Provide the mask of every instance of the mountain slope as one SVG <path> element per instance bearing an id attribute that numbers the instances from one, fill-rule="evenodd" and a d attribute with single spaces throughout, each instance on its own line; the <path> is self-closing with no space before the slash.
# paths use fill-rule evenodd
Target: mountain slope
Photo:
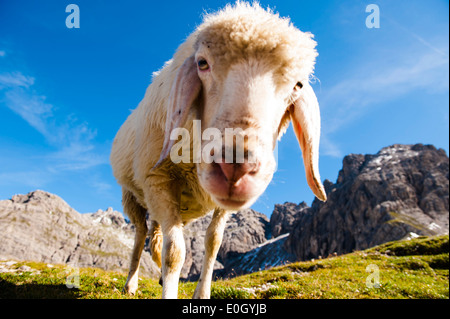
<path id="1" fill-rule="evenodd" d="M 23 195 L 15 195 L 9 200 L 0 200 L 0 259 L 32 260 L 53 263 L 64 263 L 79 267 L 98 267 L 108 270 L 124 270 L 128 268 L 129 258 L 134 241 L 134 231 L 132 226 L 126 222 L 121 214 L 110 209 L 104 212 L 100 210 L 93 214 L 81 214 L 77 212 L 58 196 L 39 190 Z M 149 255 L 143 257 L 142 264 L 142 270 L 144 274 L 157 277 L 160 273 Z"/>
<path id="2" fill-rule="evenodd" d="M 224 238 L 215 266 L 215 276 L 224 278 L 258 271 L 296 261 L 342 254 L 364 249 L 389 241 L 425 235 L 448 234 L 449 210 L 449 160 L 445 152 L 428 145 L 394 145 L 384 148 L 374 155 L 351 154 L 344 158 L 342 169 L 335 184 L 329 181 L 324 182 L 329 200 L 325 203 L 315 200 L 310 208 L 305 202 L 298 204 L 288 203 L 275 205 L 270 221 L 266 216 L 251 209 L 243 210 L 231 215 L 225 229 Z M 77 267 L 99 267 L 107 269 L 127 270 L 134 238 L 134 229 L 121 214 L 110 209 L 92 214 L 79 214 L 57 196 L 43 191 L 36 191 L 25 195 L 15 195 L 9 200 L 0 201 L 0 260 L 7 258 L 71 264 Z M 195 280 L 200 274 L 204 250 L 204 237 L 211 218 L 209 214 L 185 227 L 186 259 L 181 275 L 183 279 Z M 159 271 L 153 262 L 148 247 L 142 256 L 141 272 L 159 278 Z"/>
<path id="3" fill-rule="evenodd" d="M 428 236 L 448 233 L 449 225 L 449 159 L 444 150 L 437 150 L 434 146 L 417 144 L 415 145 L 395 145 L 384 148 L 374 155 L 347 155 L 343 161 L 343 167 L 335 184 L 328 181 L 324 183 L 328 196 L 327 202 L 323 203 L 315 200 L 310 208 L 299 210 L 291 227 L 292 231 L 286 242 L 285 248 L 297 256 L 298 260 L 306 260 L 335 253 L 341 254 L 364 249 L 390 241 L 422 235 Z"/>
<path id="4" fill-rule="evenodd" d="M 374 155 L 351 154 L 344 158 L 343 165 L 335 184 L 327 180 L 324 183 L 328 197 L 325 203 L 315 200 L 310 208 L 304 201 L 299 204 L 290 203 L 276 204 L 270 219 L 271 238 L 251 250 L 234 257 L 221 273 L 224 277 L 239 274 L 243 274 L 284 264 L 288 262 L 338 255 L 364 249 L 390 241 L 413 237 L 448 234 L 449 225 L 449 159 L 444 150 L 437 150 L 433 145 L 402 145 L 398 144 L 384 148 Z"/>
<path id="5" fill-rule="evenodd" d="M 340 256 L 305 262 L 298 262 L 275 268 L 225 280 L 213 281 L 211 298 L 216 299 L 297 299 L 392 298 L 399 299 L 434 298 L 449 299 L 449 236 L 436 237 L 423 237 L 411 240 L 391 242 L 371 249 Z M 0 298 L 50 298 L 79 299 L 106 298 L 160 298 L 162 289 L 157 279 L 140 278 L 138 293 L 134 296 L 129 296 L 120 292 L 126 280 L 126 273 L 122 273 L 90 268 L 83 268 L 76 271 L 65 265 L 58 265 L 29 262 L 0 261 Z M 181 282 L 179 288 L 179 298 L 191 298 L 197 283 Z M 79 289 L 73 288 L 74 278 L 78 278 Z"/>
<path id="6" fill-rule="evenodd" d="M 23 195 L 15 195 L 9 200 L 0 200 L 0 259 L 30 260 L 53 263 L 64 263 L 77 267 L 97 267 L 107 270 L 127 271 L 134 241 L 134 227 L 118 212 L 111 209 L 90 214 L 80 214 L 72 208 L 62 199 L 56 195 L 40 190 Z M 249 251 L 267 240 L 269 220 L 266 216 L 250 209 L 231 214 L 227 224 L 223 242 L 216 264 L 216 269 L 223 269 L 234 256 Z M 186 226 L 184 232 L 186 244 L 186 258 L 181 277 L 195 279 L 200 274 L 204 250 L 204 236 L 212 214 L 208 215 Z M 152 260 L 147 246 L 142 256 L 140 272 L 143 274 L 159 278 L 160 271 Z"/>

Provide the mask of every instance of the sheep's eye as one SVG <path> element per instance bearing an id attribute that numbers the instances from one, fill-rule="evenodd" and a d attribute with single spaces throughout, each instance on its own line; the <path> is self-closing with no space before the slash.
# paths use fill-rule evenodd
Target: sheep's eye
<path id="1" fill-rule="evenodd" d="M 294 87 L 300 89 L 304 86 L 303 85 L 301 82 L 297 82 L 296 86 Z"/>
<path id="2" fill-rule="evenodd" d="M 201 59 L 197 62 L 199 70 L 204 71 L 209 69 L 209 65 L 207 61 L 205 59 Z"/>

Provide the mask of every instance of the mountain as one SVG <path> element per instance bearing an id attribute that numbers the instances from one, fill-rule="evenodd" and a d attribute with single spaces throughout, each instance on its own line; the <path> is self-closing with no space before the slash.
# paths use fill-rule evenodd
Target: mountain
<path id="1" fill-rule="evenodd" d="M 60 263 L 67 264 L 77 267 L 96 267 L 111 270 L 127 271 L 134 241 L 134 229 L 123 217 L 120 213 L 109 208 L 105 211 L 99 210 L 95 213 L 89 214 L 80 214 L 59 197 L 44 191 L 38 190 L 24 195 L 15 195 L 9 200 L 0 200 L 0 259 L 31 260 L 52 263 Z M 149 255 L 142 257 L 142 270 L 143 274 L 154 277 L 159 276 L 159 271 Z"/>
<path id="2" fill-rule="evenodd" d="M 266 242 L 270 235 L 270 224 L 268 219 L 265 215 L 250 209 L 246 209 L 230 215 L 225 228 L 222 244 L 214 267 L 217 275 L 225 275 L 232 271 L 233 267 L 233 261 L 238 257 Z M 186 260 L 182 270 L 182 277 L 192 280 L 197 279 L 200 274 L 204 255 L 204 241 L 206 230 L 211 220 L 212 213 L 209 214 L 193 222 L 185 227 L 184 234 L 186 245 Z"/>
<path id="3" fill-rule="evenodd" d="M 305 202 L 276 204 L 270 220 L 264 215 L 251 209 L 242 210 L 231 215 L 227 223 L 222 244 L 215 265 L 215 277 L 230 277 L 262 270 L 296 261 L 338 255 L 375 246 L 390 241 L 421 236 L 449 234 L 449 159 L 445 152 L 430 145 L 397 145 L 383 148 L 375 155 L 350 154 L 344 158 L 336 183 L 325 180 L 324 185 L 329 199 L 324 203 L 314 199 L 310 208 Z M 0 200 L 0 259 L 31 260 L 52 263 L 65 263 L 80 267 L 97 267 L 109 270 L 127 271 L 134 238 L 134 228 L 120 213 L 110 209 L 90 214 L 79 214 L 58 196 L 42 191 L 35 191 L 25 195 L 15 195 L 9 200 Z M 204 252 L 204 237 L 211 218 L 209 214 L 185 226 L 186 260 L 180 277 L 195 281 L 200 274 Z M 159 270 L 151 259 L 148 246 L 142 255 L 141 274 L 159 278 Z"/>
<path id="4" fill-rule="evenodd" d="M 134 227 L 120 213 L 109 208 L 105 211 L 99 209 L 96 213 L 80 214 L 58 196 L 41 190 L 37 190 L 24 195 L 15 195 L 9 200 L 0 200 L 0 260 L 12 259 L 67 264 L 77 267 L 96 267 L 108 270 L 128 271 L 129 261 L 134 241 Z M 247 209 L 231 215 L 227 224 L 223 242 L 215 268 L 222 271 L 234 256 L 249 251 L 268 239 L 269 221 L 266 216 L 251 209 Z M 200 275 L 204 251 L 204 236 L 212 215 L 208 214 L 185 227 L 184 234 L 186 245 L 186 260 L 181 274 L 182 278 L 196 278 Z M 159 277 L 160 271 L 152 260 L 148 245 L 142 255 L 140 271 L 144 276 Z"/>
<path id="5" fill-rule="evenodd" d="M 329 199 L 324 203 L 316 199 L 310 208 L 305 202 L 276 204 L 269 223 L 264 217 L 252 224 L 251 229 L 258 225 L 258 244 L 248 246 L 246 251 L 238 251 L 227 254 L 219 253 L 219 259 L 222 263 L 218 268 L 216 275 L 226 277 L 248 273 L 273 267 L 300 260 L 307 260 L 362 250 L 391 241 L 416 237 L 449 234 L 449 159 L 444 150 L 438 149 L 431 145 L 408 145 L 396 144 L 382 149 L 375 155 L 350 154 L 343 159 L 343 165 L 335 184 L 326 179 L 324 184 Z M 208 223 L 199 221 L 193 226 L 197 235 L 204 232 Z M 240 237 L 228 236 L 221 248 L 221 252 L 230 245 L 227 241 L 235 239 L 238 243 Z M 197 246 L 196 255 L 203 255 L 203 246 Z M 265 240 L 261 237 L 265 233 Z M 193 240 L 201 240 L 197 237 Z"/>
<path id="6" fill-rule="evenodd" d="M 381 149 L 376 155 L 362 155 L 352 154 L 345 157 L 336 184 L 326 180 L 324 184 L 328 197 L 327 202 L 323 203 L 316 200 L 312 203 L 312 207 L 296 209 L 295 221 L 290 224 L 291 232 L 285 244 L 285 249 L 296 255 L 298 260 L 306 260 L 320 256 L 325 257 L 331 254 L 342 254 L 375 246 L 390 241 L 411 237 L 448 234 L 449 228 L 449 159 L 444 150 L 437 150 L 434 146 L 417 144 L 415 145 L 394 145 Z M 292 203 L 283 205 L 291 207 Z"/>

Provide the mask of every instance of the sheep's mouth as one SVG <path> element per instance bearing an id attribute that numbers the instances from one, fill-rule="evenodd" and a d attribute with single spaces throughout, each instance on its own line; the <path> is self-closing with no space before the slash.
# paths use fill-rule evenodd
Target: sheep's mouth
<path id="1" fill-rule="evenodd" d="M 212 163 L 207 165 L 206 171 L 201 180 L 203 187 L 205 187 L 213 197 L 218 205 L 225 209 L 236 210 L 242 209 L 250 206 L 258 195 L 258 190 L 262 184 L 256 173 L 248 174 L 244 176 L 237 181 L 232 179 L 227 179 L 218 163 Z"/>
<path id="2" fill-rule="evenodd" d="M 217 198 L 217 200 L 222 207 L 235 210 L 243 208 L 247 203 L 247 201 L 243 201 L 235 200 L 228 198 Z"/>

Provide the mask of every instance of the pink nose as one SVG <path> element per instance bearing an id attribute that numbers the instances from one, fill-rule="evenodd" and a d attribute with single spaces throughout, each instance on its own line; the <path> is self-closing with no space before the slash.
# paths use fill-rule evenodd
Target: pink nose
<path id="1" fill-rule="evenodd" d="M 258 172 L 259 168 L 259 163 L 247 163 L 249 162 L 241 163 L 229 163 L 221 162 L 223 163 L 218 163 L 224 175 L 229 182 L 234 184 L 238 182 L 242 177 L 248 174 L 254 174 Z"/>

